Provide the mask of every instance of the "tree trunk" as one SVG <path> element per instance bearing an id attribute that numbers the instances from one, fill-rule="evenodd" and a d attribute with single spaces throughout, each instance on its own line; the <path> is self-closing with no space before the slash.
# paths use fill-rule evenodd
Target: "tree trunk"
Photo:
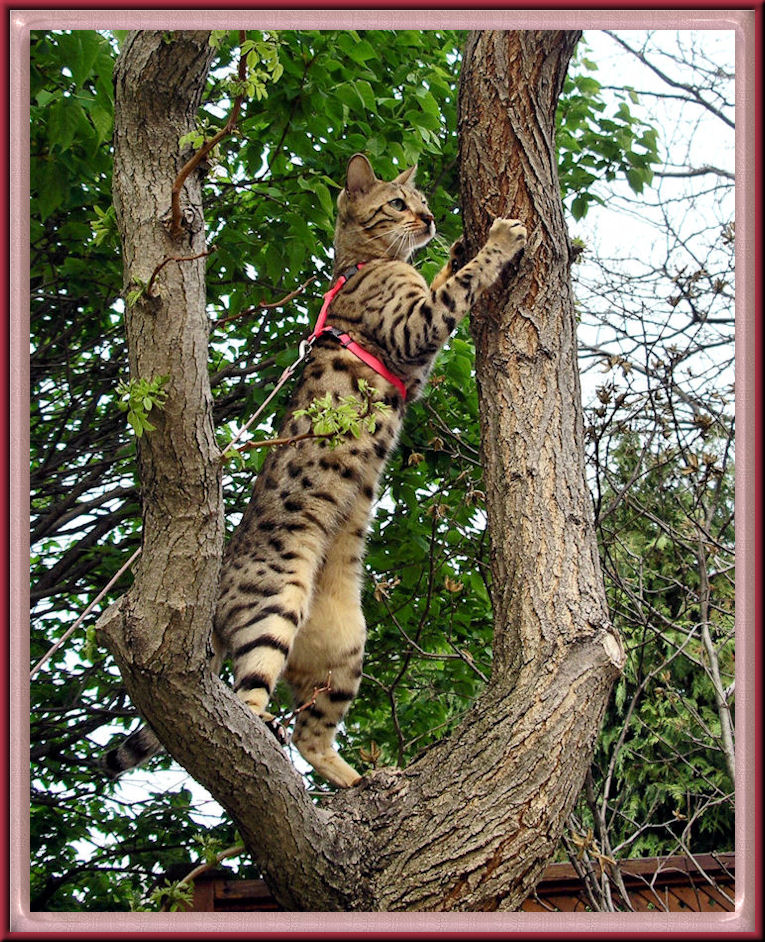
<path id="1" fill-rule="evenodd" d="M 165 264 L 155 279 L 157 297 L 144 294 L 124 312 L 133 379 L 170 375 L 165 410 L 150 412 L 156 430 L 140 438 L 139 467 L 143 504 L 143 546 L 133 586 L 100 620 L 99 627 L 119 666 L 130 697 L 173 756 L 231 813 L 284 908 L 346 908 L 345 886 L 357 886 L 332 859 L 331 833 L 275 739 L 209 670 L 210 642 L 223 541 L 220 453 L 215 443 L 208 373 L 208 322 L 205 305 L 204 258 Z M 126 293 L 148 282 L 166 258 L 189 258 L 205 251 L 200 179 L 194 174 L 186 180 L 184 206 L 185 236 L 178 242 L 169 237 L 167 224 L 173 183 L 183 163 L 178 139 L 193 129 L 213 52 L 207 31 L 139 31 L 131 34 L 116 65 L 114 199 L 123 245 Z M 323 866 L 316 848 L 331 854 Z"/>
<path id="2" fill-rule="evenodd" d="M 492 213 L 519 216 L 530 230 L 530 242 L 517 274 L 473 311 L 481 407 L 487 504 L 492 537 L 495 620 L 494 666 L 489 686 L 460 728 L 401 772 L 384 770 L 315 806 L 272 736 L 206 667 L 221 541 L 219 476 L 210 415 L 202 262 L 172 263 L 163 268 L 159 299 L 144 298 L 125 313 L 134 376 L 172 375 L 171 395 L 157 430 L 141 440 L 140 469 L 145 501 L 144 551 L 134 587 L 100 622 L 132 697 L 176 759 L 230 812 L 278 901 L 285 909 L 390 911 L 513 910 L 527 897 L 553 852 L 584 778 L 612 682 L 623 661 L 621 646 L 608 621 L 585 480 L 568 245 L 555 169 L 553 114 L 577 33 L 478 32 L 468 40 L 460 91 L 461 178 L 466 237 L 473 251 L 484 241 Z M 161 222 L 179 160 L 177 142 L 193 119 L 209 63 L 205 34 L 179 33 L 167 44 L 157 32 L 133 35 L 117 66 L 115 194 L 125 246 L 126 284 L 148 279 L 163 257 L 201 252 L 202 230 L 181 247 L 170 242 Z M 199 182 L 187 181 L 191 221 L 199 212 Z"/>

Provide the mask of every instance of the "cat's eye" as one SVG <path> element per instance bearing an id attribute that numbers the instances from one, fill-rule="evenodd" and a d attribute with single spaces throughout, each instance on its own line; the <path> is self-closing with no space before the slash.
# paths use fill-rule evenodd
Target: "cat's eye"
<path id="1" fill-rule="evenodd" d="M 393 207 L 396 211 L 404 211 L 407 207 L 406 202 L 400 198 L 396 198 L 389 201 L 389 205 Z"/>

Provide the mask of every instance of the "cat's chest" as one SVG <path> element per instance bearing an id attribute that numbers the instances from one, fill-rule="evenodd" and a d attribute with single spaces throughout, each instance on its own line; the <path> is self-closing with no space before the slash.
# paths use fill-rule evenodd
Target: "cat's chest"
<path id="1" fill-rule="evenodd" d="M 298 393 L 302 398 L 316 394 L 337 392 L 347 394 L 357 393 L 359 380 L 364 380 L 370 371 L 365 370 L 362 363 L 329 338 L 320 340 L 304 370 Z"/>

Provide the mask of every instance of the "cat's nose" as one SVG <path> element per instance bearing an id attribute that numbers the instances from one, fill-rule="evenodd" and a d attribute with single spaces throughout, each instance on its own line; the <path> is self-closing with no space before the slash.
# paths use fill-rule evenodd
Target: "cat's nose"
<path id="1" fill-rule="evenodd" d="M 435 220 L 433 215 L 429 213 L 420 213 L 420 219 L 424 222 L 430 226 L 434 224 Z"/>

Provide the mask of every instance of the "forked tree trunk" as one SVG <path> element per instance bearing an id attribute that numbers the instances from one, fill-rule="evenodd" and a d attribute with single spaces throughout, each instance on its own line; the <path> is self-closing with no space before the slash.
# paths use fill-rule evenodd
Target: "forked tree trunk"
<path id="1" fill-rule="evenodd" d="M 530 242 L 517 274 L 473 311 L 483 436 L 484 468 L 491 535 L 495 618 L 494 664 L 490 684 L 459 729 L 401 772 L 382 771 L 315 807 L 274 739 L 205 667 L 220 544 L 220 499 L 206 381 L 203 283 L 182 265 L 166 265 L 160 300 L 144 299 L 127 313 L 132 368 L 142 376 L 172 374 L 171 396 L 162 422 L 140 451 L 144 495 L 144 556 L 134 588 L 100 622 L 132 697 L 174 755 L 231 813 L 280 904 L 291 910 L 438 911 L 514 910 L 531 891 L 555 848 L 585 775 L 610 689 L 624 656 L 608 621 L 585 480 L 568 244 L 555 170 L 554 113 L 577 32 L 479 32 L 468 40 L 460 89 L 461 184 L 466 236 L 473 251 L 483 242 L 493 213 L 520 217 L 530 230 Z M 197 105 L 209 62 L 200 35 L 179 33 L 169 45 L 157 33 L 133 35 L 118 64 L 115 179 L 128 280 L 147 277 L 165 255 L 201 252 L 202 235 L 172 247 L 158 218 L 167 207 L 178 161 L 177 143 Z M 190 81 L 173 86 L 173 109 L 157 100 L 167 76 L 181 73 Z M 190 204 L 199 209 L 198 185 L 189 186 Z M 134 186 L 149 167 L 151 184 Z M 199 481 L 192 501 L 184 496 Z"/>

